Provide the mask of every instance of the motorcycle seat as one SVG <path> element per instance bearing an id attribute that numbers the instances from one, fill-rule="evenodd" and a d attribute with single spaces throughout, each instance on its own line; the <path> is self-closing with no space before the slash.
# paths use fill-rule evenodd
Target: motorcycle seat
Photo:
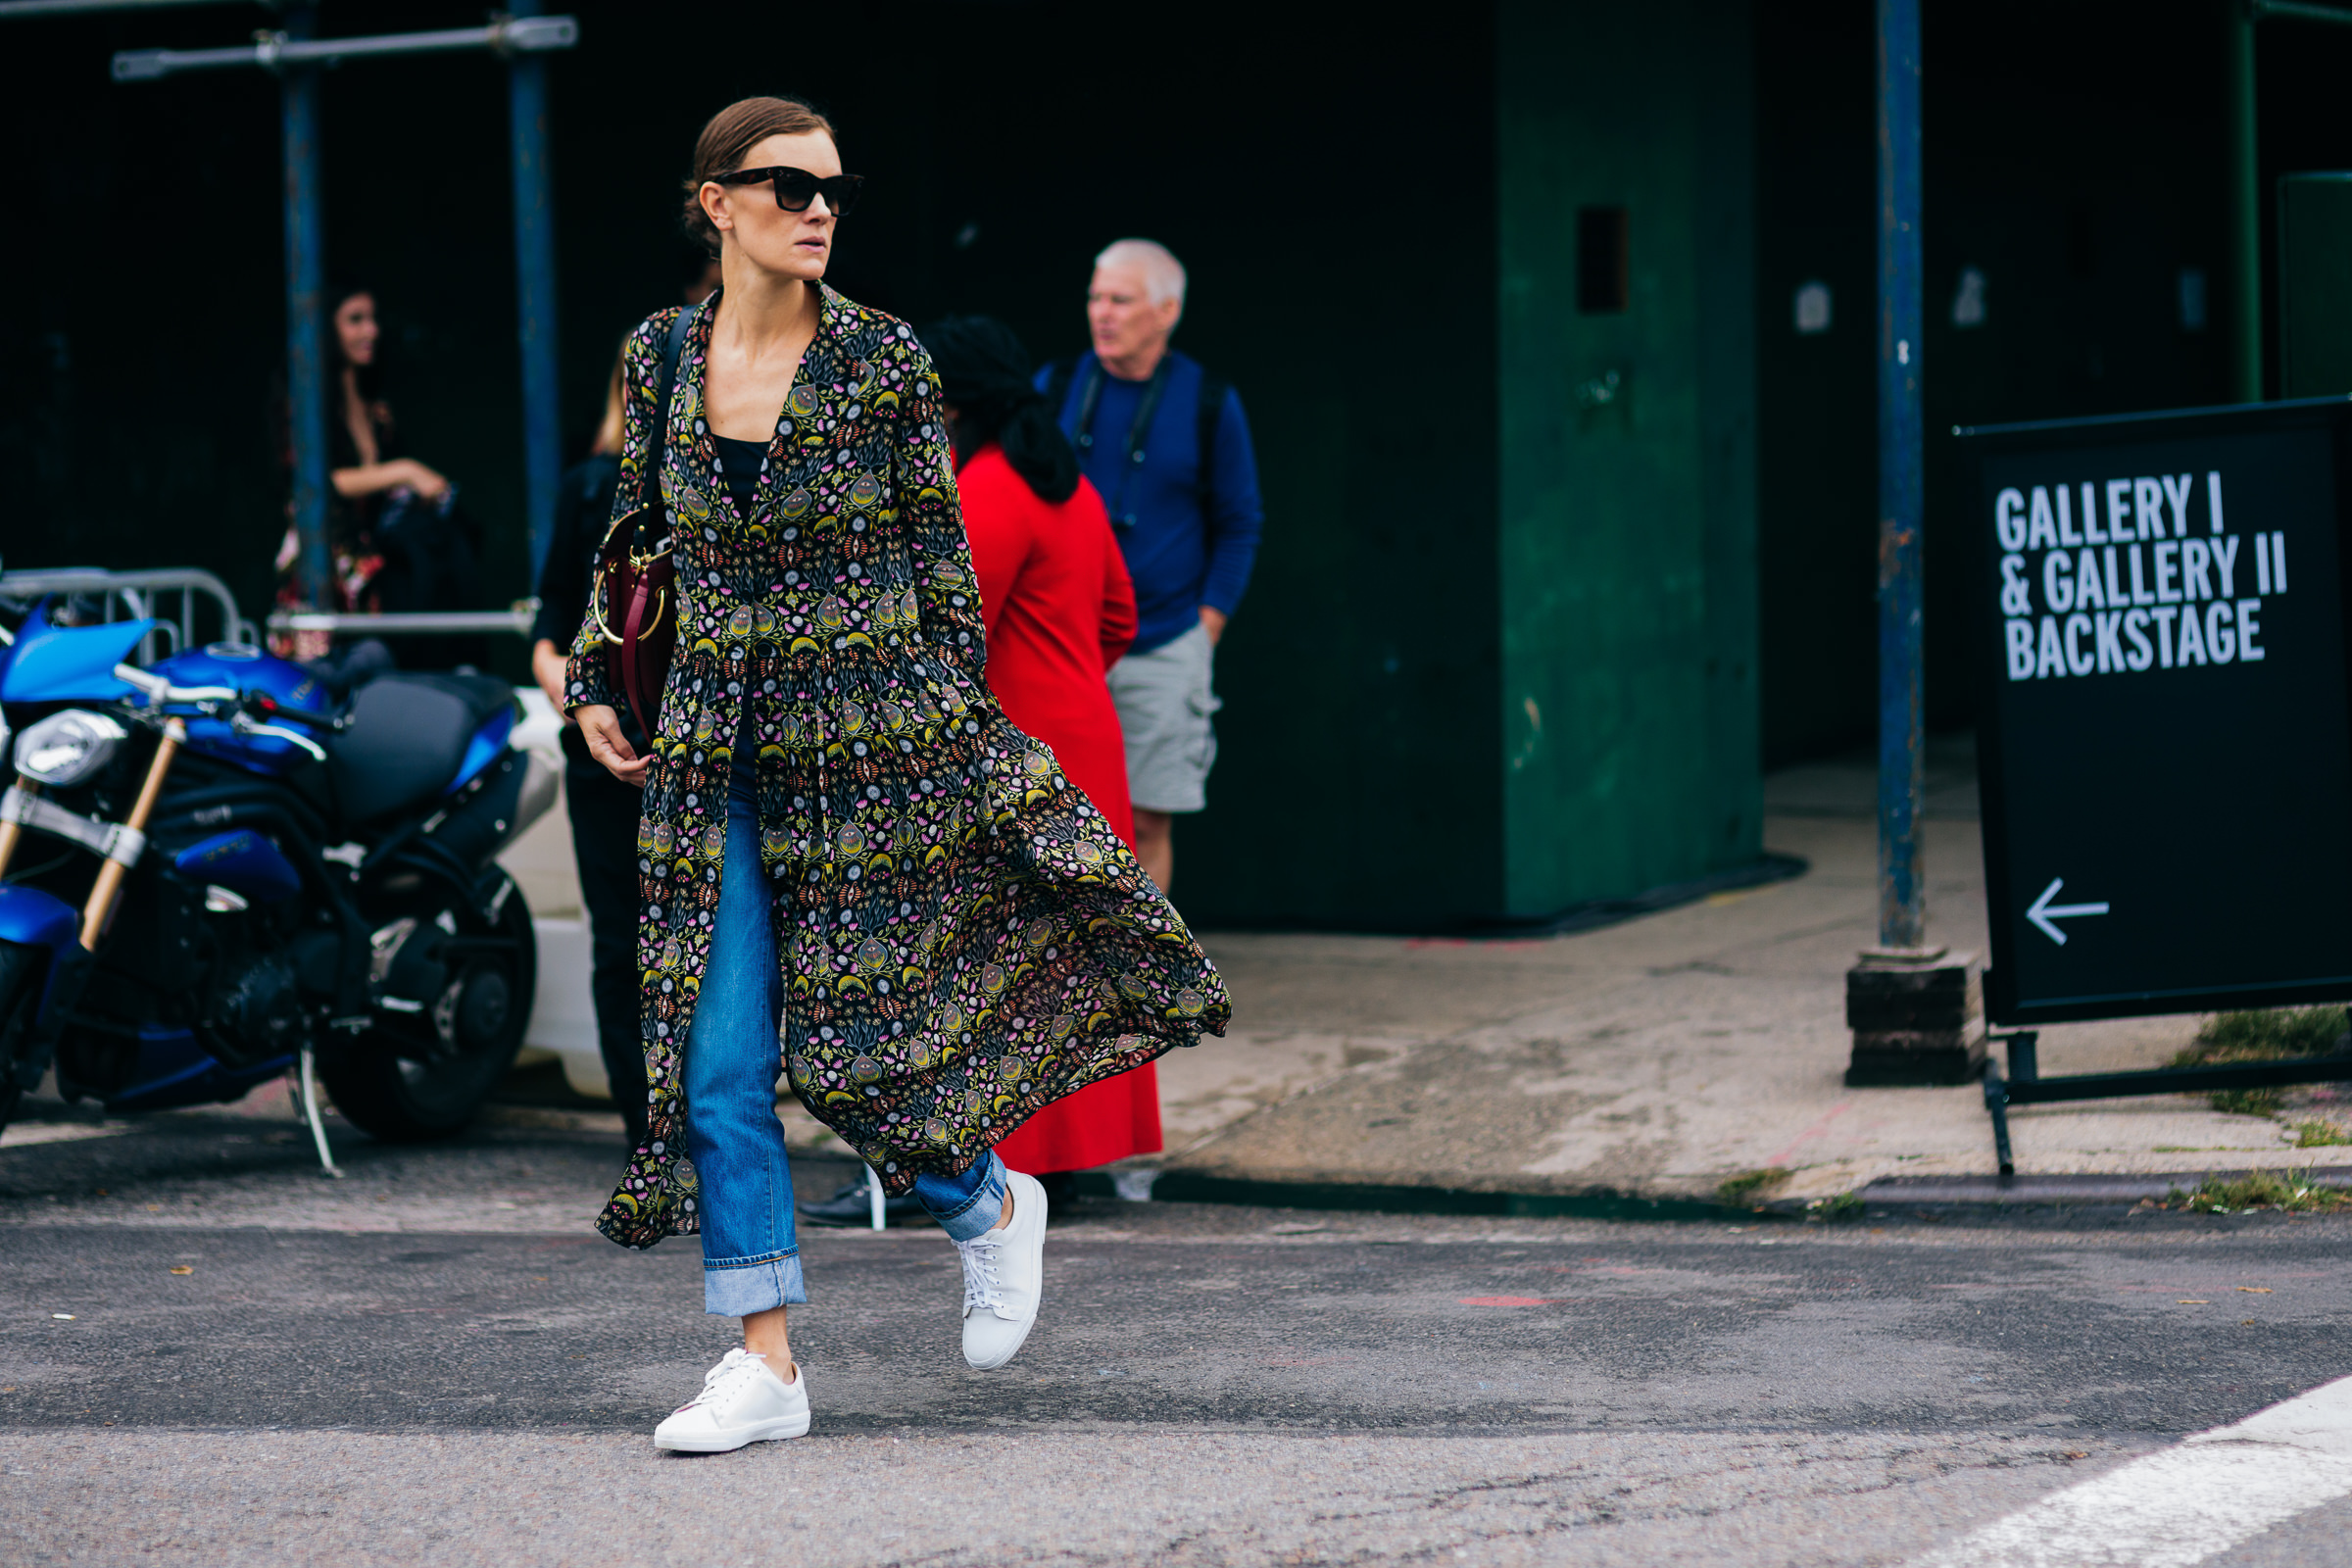
<path id="1" fill-rule="evenodd" d="M 324 740 L 338 808 L 348 823 L 362 825 L 431 803 L 451 784 L 475 733 L 502 709 L 514 704 L 514 690 L 505 682 L 483 675 L 389 672 L 361 687 L 352 700 L 349 728 Z"/>

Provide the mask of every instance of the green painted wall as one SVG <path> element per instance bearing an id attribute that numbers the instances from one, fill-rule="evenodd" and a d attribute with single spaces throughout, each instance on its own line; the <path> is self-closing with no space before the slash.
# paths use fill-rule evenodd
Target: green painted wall
<path id="1" fill-rule="evenodd" d="M 1751 66 L 1746 6 L 1735 0 L 1666 0 L 1641 7 L 1502 0 L 1497 17 L 1498 396 L 1501 794 L 1505 910 L 1522 916 L 1691 878 L 1754 858 L 1760 848 L 1756 662 Z M 1582 314 L 1577 296 L 1579 213 L 1590 206 L 1629 210 L 1630 306 L 1621 314 Z M 1619 383 L 1606 403 L 1584 390 L 1614 370 Z"/>
<path id="2" fill-rule="evenodd" d="M 1250 173 L 1217 198 L 1193 204 L 1200 240 L 1169 236 L 1194 267 L 1197 293 L 1178 342 L 1234 380 L 1249 408 L 1268 518 L 1253 582 L 1218 653 L 1220 751 L 1204 812 L 1179 822 L 1174 892 L 1188 918 L 1204 925 L 1439 930 L 1490 915 L 1501 906 L 1501 828 L 1495 784 L 1497 644 L 1494 281 L 1492 113 L 1494 41 L 1485 13 L 1390 12 L 1342 29 L 1268 28 L 1214 72 L 1250 74 L 1227 101 L 1251 105 L 1247 118 L 1172 127 L 1183 167 Z"/>

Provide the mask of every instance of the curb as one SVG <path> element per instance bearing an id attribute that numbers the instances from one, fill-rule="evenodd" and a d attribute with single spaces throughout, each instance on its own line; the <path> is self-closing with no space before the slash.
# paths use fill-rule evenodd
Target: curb
<path id="1" fill-rule="evenodd" d="M 1206 1176 L 1179 1170 L 1130 1170 L 1080 1172 L 1076 1187 L 1081 1196 L 1278 1208 L 1393 1213 L 1683 1222 L 1766 1217 L 1792 1219 L 1810 1218 L 1807 1204 L 1793 1200 L 1732 1204 L 1691 1197 L 1646 1197 L 1604 1191 L 1576 1194 L 1529 1194 L 1425 1186 L 1298 1182 Z M 2192 1191 L 2209 1178 L 2230 1182 L 2256 1173 L 2252 1167 L 2161 1173 L 1998 1176 L 1883 1177 L 1852 1193 L 1864 1205 L 1990 1210 L 2026 1206 L 2128 1207 L 2143 1200 L 2162 1201 L 2175 1190 Z M 2352 1190 L 2352 1165 L 2311 1173 L 2312 1184 Z"/>
<path id="2" fill-rule="evenodd" d="M 1154 1173 L 1148 1184 L 1149 1200 L 1303 1209 L 1518 1217 L 1554 1217 L 1666 1221 L 1717 1220 L 1749 1212 L 1705 1200 L 1687 1198 L 1648 1198 L 1610 1192 L 1579 1194 L 1522 1194 L 1423 1186 L 1288 1182 L 1217 1177 L 1173 1170 Z M 1122 1171 L 1127 1191 L 1122 1193 L 1107 1171 L 1079 1173 L 1076 1189 L 1085 1197 L 1134 1197 L 1141 1171 Z"/>
<path id="3" fill-rule="evenodd" d="M 2088 1204 L 2109 1205 L 2164 1200 L 2175 1190 L 2191 1192 L 2208 1179 L 2227 1182 L 2244 1179 L 2264 1170 L 2278 1175 L 2280 1167 L 2208 1169 L 2166 1173 L 2062 1174 L 2010 1176 L 1935 1176 L 1880 1178 L 1855 1192 L 1865 1203 L 1948 1207 Z M 2352 1166 L 2309 1171 L 2310 1185 L 2352 1190 Z"/>

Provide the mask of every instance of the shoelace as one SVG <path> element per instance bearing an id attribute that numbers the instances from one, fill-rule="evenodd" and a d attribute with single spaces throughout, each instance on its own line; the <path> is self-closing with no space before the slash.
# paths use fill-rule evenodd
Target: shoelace
<path id="1" fill-rule="evenodd" d="M 962 1262 L 964 1285 L 963 1312 L 967 1315 L 974 1309 L 1002 1309 L 1005 1304 L 1001 1294 L 997 1271 L 1001 1258 L 1001 1232 L 991 1231 L 976 1239 L 956 1244 Z"/>
<path id="2" fill-rule="evenodd" d="M 713 1400 L 722 1391 L 722 1385 L 732 1384 L 749 1372 L 755 1372 L 764 1366 L 764 1353 L 749 1352 L 738 1348 L 729 1351 L 720 1362 L 707 1373 L 703 1389 L 696 1396 L 676 1409 L 673 1414 L 681 1413 Z"/>

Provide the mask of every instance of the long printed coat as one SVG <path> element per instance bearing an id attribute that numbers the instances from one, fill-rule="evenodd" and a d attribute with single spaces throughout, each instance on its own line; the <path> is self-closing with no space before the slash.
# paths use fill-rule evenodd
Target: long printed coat
<path id="1" fill-rule="evenodd" d="M 780 1059 L 800 1100 L 902 1194 L 921 1170 L 957 1173 L 1047 1102 L 1224 1029 L 1231 1010 L 1221 981 L 1176 912 L 1050 752 L 1004 719 L 984 683 L 985 633 L 933 368 L 907 325 L 822 288 L 820 322 L 777 424 L 748 518 L 729 496 L 701 407 L 714 298 L 687 333 L 677 368 L 660 487 L 674 540 L 680 634 L 655 730 L 639 837 L 641 1020 L 649 1080 L 649 1130 L 598 1226 L 630 1248 L 700 1230 L 699 1190 L 684 1145 L 681 1068 L 721 888 L 729 775 L 747 710 L 757 764 L 762 869 L 779 888 L 772 915 L 786 995 Z M 663 311 L 637 329 L 626 350 L 626 432 L 615 516 L 641 504 L 662 356 L 675 312 Z M 566 708 L 617 702 L 593 607 L 569 658 Z"/>

